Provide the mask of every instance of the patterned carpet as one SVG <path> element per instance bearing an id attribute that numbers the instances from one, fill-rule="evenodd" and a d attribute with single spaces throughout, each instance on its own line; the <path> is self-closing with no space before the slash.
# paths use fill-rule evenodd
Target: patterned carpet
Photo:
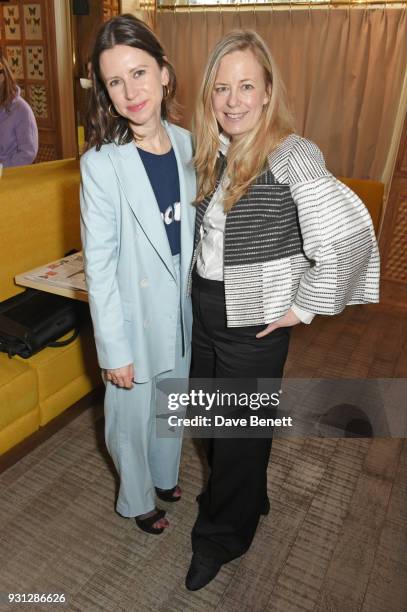
<path id="1" fill-rule="evenodd" d="M 115 479 L 103 445 L 103 422 L 100 406 L 88 410 L 0 476 L 0 546 L 1 550 L 0 593 L 65 593 L 67 604 L 38 604 L 6 605 L 4 595 L 0 610 L 51 610 L 100 611 L 231 612 L 268 610 L 277 612 L 318 611 L 406 612 L 407 605 L 407 443 L 401 440 L 335 439 L 281 439 L 275 441 L 269 471 L 269 490 L 272 506 L 271 515 L 262 519 L 252 548 L 244 557 L 224 566 L 218 576 L 207 588 L 193 594 L 185 590 L 184 579 L 191 555 L 189 535 L 196 511 L 195 498 L 203 483 L 203 467 L 195 444 L 187 439 L 184 444 L 180 483 L 183 489 L 183 502 L 167 506 L 172 527 L 159 537 L 149 536 L 139 531 L 132 520 L 123 519 L 114 512 Z"/>

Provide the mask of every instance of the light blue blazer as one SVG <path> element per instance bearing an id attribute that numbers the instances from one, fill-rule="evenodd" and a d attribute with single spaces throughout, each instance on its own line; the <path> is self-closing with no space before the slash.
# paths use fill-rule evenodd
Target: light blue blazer
<path id="1" fill-rule="evenodd" d="M 177 161 L 180 185 L 181 213 L 181 286 L 177 285 L 171 252 L 164 225 L 154 193 L 134 142 L 124 145 L 106 144 L 98 152 L 93 148 L 81 157 L 81 232 L 90 305 L 99 364 L 103 369 L 113 369 L 134 363 L 136 382 L 146 382 L 158 374 L 174 368 L 176 332 L 178 309 L 181 300 L 183 329 L 186 347 L 190 346 L 192 319 L 190 299 L 187 295 L 187 278 L 192 256 L 195 209 L 196 182 L 192 159 L 191 133 L 164 121 Z"/>

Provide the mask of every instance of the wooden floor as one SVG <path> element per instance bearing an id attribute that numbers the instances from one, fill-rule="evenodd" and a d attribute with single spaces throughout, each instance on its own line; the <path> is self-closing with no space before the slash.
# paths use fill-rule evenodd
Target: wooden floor
<path id="1" fill-rule="evenodd" d="M 166 504 L 172 527 L 159 538 L 140 533 L 131 520 L 122 519 L 113 510 L 116 482 L 103 444 L 103 422 L 101 405 L 94 405 L 0 475 L 0 592 L 66 593 L 68 604 L 64 609 L 84 612 L 103 611 L 222 612 L 259 611 L 286 612 L 407 612 L 407 441 L 399 439 L 308 439 L 275 439 L 268 474 L 271 514 L 262 519 L 252 546 L 247 555 L 224 566 L 214 582 L 195 594 L 187 592 L 183 582 L 190 558 L 190 532 L 196 513 L 195 497 L 202 487 L 204 470 L 195 442 L 185 439 L 180 476 L 184 499 L 178 504 Z M 286 375 L 293 377 L 407 377 L 407 321 L 404 315 L 380 309 L 354 306 L 335 319 L 317 318 L 310 327 L 295 328 Z M 0 606 L 0 610 L 51 610 L 50 606 Z"/>

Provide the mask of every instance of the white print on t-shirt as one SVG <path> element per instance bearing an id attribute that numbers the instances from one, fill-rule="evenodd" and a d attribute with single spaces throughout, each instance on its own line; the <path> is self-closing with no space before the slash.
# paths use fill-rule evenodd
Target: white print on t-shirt
<path id="1" fill-rule="evenodd" d="M 161 212 L 161 216 L 163 220 L 166 225 L 169 225 L 175 221 L 180 221 L 181 211 L 181 204 L 180 202 L 176 202 L 175 204 L 168 206 L 165 212 L 166 213 Z"/>

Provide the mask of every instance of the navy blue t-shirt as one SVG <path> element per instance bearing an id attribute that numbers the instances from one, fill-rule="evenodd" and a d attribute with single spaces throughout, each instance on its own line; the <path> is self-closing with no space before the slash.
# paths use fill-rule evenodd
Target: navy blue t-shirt
<path id="1" fill-rule="evenodd" d="M 180 195 L 179 178 L 177 164 L 173 149 L 164 154 L 156 154 L 137 148 L 153 189 L 159 207 L 166 231 L 172 255 L 180 254 L 180 226 L 181 214 Z"/>

